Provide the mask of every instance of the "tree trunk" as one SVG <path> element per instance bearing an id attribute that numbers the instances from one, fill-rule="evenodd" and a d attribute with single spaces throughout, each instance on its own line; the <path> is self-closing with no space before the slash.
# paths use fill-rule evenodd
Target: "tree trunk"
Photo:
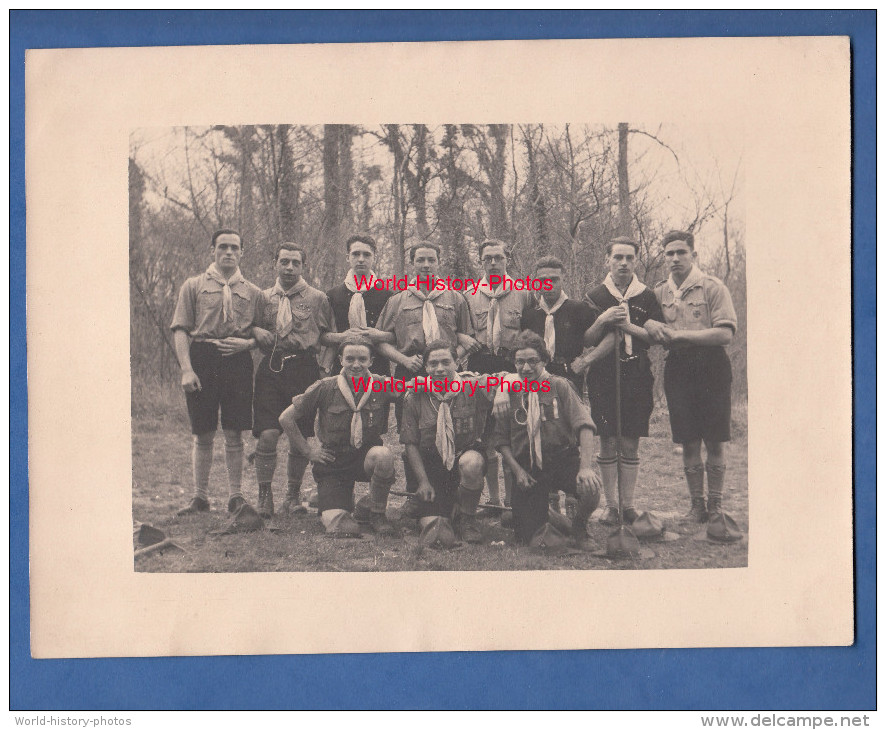
<path id="1" fill-rule="evenodd" d="M 507 141 L 509 125 L 488 125 L 488 131 L 494 143 L 494 147 L 491 162 L 487 171 L 490 187 L 490 211 L 489 209 L 491 235 L 496 238 L 506 238 L 508 231 L 505 196 L 504 188 L 505 182 L 505 168 Z"/>
<path id="2" fill-rule="evenodd" d="M 628 149 L 628 123 L 618 123 L 618 180 L 619 202 L 619 235 L 626 236 L 631 236 L 630 191 L 628 177 L 628 163 L 627 159 Z"/>
<path id="3" fill-rule="evenodd" d="M 351 180 L 353 172 L 351 145 L 353 130 L 350 125 L 324 125 L 323 156 L 324 182 L 324 214 L 317 254 L 316 277 L 321 282 L 336 280 L 344 273 L 344 258 L 339 255 L 345 227 L 351 223 L 352 212 L 351 195 Z"/>
<path id="4" fill-rule="evenodd" d="M 298 242 L 300 235 L 300 195 L 298 174 L 295 168 L 289 134 L 290 125 L 278 125 L 276 131 L 280 152 L 279 209 L 281 236 L 285 240 Z"/>
<path id="5" fill-rule="evenodd" d="M 240 163 L 240 204 L 238 214 L 238 229 L 244 240 L 253 244 L 256 240 L 256 229 L 254 211 L 253 188 L 254 180 L 252 164 L 253 138 L 255 130 L 254 126 L 245 126 L 240 129 L 239 141 Z"/>

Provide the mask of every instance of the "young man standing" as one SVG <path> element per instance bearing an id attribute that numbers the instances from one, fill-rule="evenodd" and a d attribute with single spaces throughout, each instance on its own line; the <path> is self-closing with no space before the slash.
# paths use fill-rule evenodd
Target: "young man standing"
<path id="1" fill-rule="evenodd" d="M 535 279 L 551 282 L 551 290 L 543 289 L 537 304 L 524 312 L 521 321 L 521 329 L 530 330 L 543 337 L 546 346 L 553 359 L 547 366 L 550 373 L 567 378 L 581 395 L 583 388 L 583 375 L 572 371 L 569 364 L 583 352 L 583 336 L 595 321 L 596 311 L 586 303 L 569 298 L 563 288 L 563 263 L 555 257 L 549 256 L 537 260 L 535 267 Z"/>
<path id="2" fill-rule="evenodd" d="M 476 293 L 469 291 L 466 295 L 475 323 L 477 339 L 482 347 L 470 355 L 467 369 L 482 374 L 492 374 L 504 371 L 513 372 L 514 343 L 521 329 L 521 318 L 526 310 L 535 306 L 535 300 L 529 290 L 518 290 L 504 286 L 509 254 L 503 241 L 488 239 L 479 244 L 479 258 L 485 274 Z M 498 454 L 491 445 L 491 439 L 484 439 L 488 445 L 486 481 L 490 505 L 500 505 L 498 477 Z M 504 467 L 505 506 L 510 506 L 513 478 L 509 470 Z M 499 283 L 494 288 L 490 282 L 490 277 Z M 488 428 L 493 425 L 490 418 Z"/>
<path id="3" fill-rule="evenodd" d="M 474 325 L 465 297 L 458 291 L 435 288 L 433 284 L 439 272 L 440 248 L 430 242 L 422 242 L 409 249 L 413 280 L 406 290 L 394 294 L 385 305 L 378 319 L 377 329 L 394 334 L 394 343 L 379 342 L 378 352 L 395 363 L 394 378 L 405 380 L 424 373 L 422 353 L 430 342 L 441 340 L 457 348 L 458 359 L 478 348 L 479 344 L 473 339 Z M 415 492 L 417 484 L 409 462 L 403 454 L 407 492 Z M 399 428 L 402 418 L 402 405 L 399 401 L 394 405 Z M 410 500 L 406 513 L 416 514 L 414 501 Z"/>
<path id="4" fill-rule="evenodd" d="M 245 502 L 241 492 L 243 453 L 242 432 L 252 426 L 253 365 L 249 350 L 254 344 L 252 328 L 260 303 L 260 290 L 241 275 L 239 265 L 242 255 L 242 239 L 236 231 L 223 228 L 212 235 L 210 250 L 214 261 L 204 273 L 188 279 L 181 288 L 172 323 L 176 353 L 182 370 L 182 387 L 185 392 L 193 436 L 192 461 L 195 494 L 190 504 L 177 513 L 181 515 L 209 511 L 208 485 L 214 441 L 220 411 L 225 440 L 225 456 L 230 492 L 228 508 L 232 513 Z"/>
<path id="5" fill-rule="evenodd" d="M 723 486 L 726 468 L 724 444 L 730 440 L 732 370 L 725 348 L 731 342 L 737 327 L 737 318 L 730 293 L 722 281 L 701 271 L 696 265 L 697 256 L 692 233 L 672 230 L 663 239 L 665 258 L 670 270 L 670 278 L 656 285 L 655 294 L 661 305 L 664 324 L 651 320 L 644 324 L 653 341 L 663 345 L 668 351 L 664 375 L 664 386 L 669 410 L 673 441 L 682 445 L 684 470 L 691 499 L 691 509 L 686 518 L 701 522 L 721 512 Z M 702 441 L 706 447 L 707 461 L 703 463 L 701 453 Z M 705 500 L 704 481 L 705 471 L 708 479 L 707 504 Z"/>
<path id="6" fill-rule="evenodd" d="M 394 294 L 386 303 L 377 321 L 377 329 L 394 334 L 394 343 L 379 342 L 378 351 L 395 363 L 394 377 L 398 379 L 410 378 L 422 370 L 422 354 L 428 343 L 440 339 L 458 348 L 459 357 L 478 348 L 479 344 L 474 339 L 474 326 L 465 297 L 459 292 L 446 288 L 435 288 L 432 283 L 438 279 L 440 260 L 440 249 L 434 243 L 422 242 L 412 247 L 409 253 L 412 272 L 411 282 L 406 290 Z"/>
<path id="7" fill-rule="evenodd" d="M 572 525 L 572 537 L 580 541 L 587 538 L 587 519 L 600 502 L 600 477 L 593 471 L 595 426 L 590 413 L 569 381 L 545 370 L 550 357 L 542 338 L 534 332 L 524 330 L 516 340 L 515 366 L 519 377 L 528 387 L 516 388 L 523 383 L 512 383 L 505 396 L 503 408 L 496 410 L 494 443 L 515 475 L 515 487 L 512 500 L 515 535 L 519 543 L 528 544 L 535 532 L 548 520 L 548 493 L 561 489 L 578 497 L 578 502 Z"/>
<path id="8" fill-rule="evenodd" d="M 347 337 L 358 335 L 368 338 L 373 347 L 384 341 L 393 341 L 393 335 L 375 328 L 384 305 L 395 294 L 388 288 L 381 289 L 360 287 L 360 282 L 365 281 L 368 287 L 370 278 L 375 279 L 376 273 L 373 268 L 377 251 L 375 239 L 367 235 L 359 234 L 346 239 L 346 246 L 349 269 L 342 283 L 326 292 L 333 312 L 337 333 L 328 333 L 327 339 L 336 346 Z M 389 360 L 381 355 L 374 355 L 372 368 L 375 372 L 387 377 L 391 374 Z"/>
<path id="9" fill-rule="evenodd" d="M 624 521 L 631 525 L 638 516 L 634 506 L 634 496 L 639 470 L 639 438 L 648 436 L 648 426 L 653 407 L 653 377 L 647 352 L 651 338 L 643 327 L 648 320 L 661 321 L 662 317 L 657 297 L 635 275 L 639 245 L 630 238 L 620 237 L 611 241 L 606 248 L 609 271 L 602 284 L 588 292 L 586 299 L 601 313 L 586 334 L 586 344 L 597 346 L 610 333 L 620 329 L 621 347 L 618 355 L 621 383 L 621 444 L 617 444 L 615 385 L 615 353 L 613 348 L 605 358 L 594 363 L 588 368 L 587 383 L 591 410 L 600 438 L 600 451 L 598 459 L 608 509 L 601 521 L 605 524 L 619 524 L 619 483 L 621 492 Z M 620 475 L 618 460 L 619 451 L 621 455 Z"/>
<path id="10" fill-rule="evenodd" d="M 406 455 L 416 476 L 418 487 L 416 496 L 422 509 L 420 516 L 437 515 L 452 518 L 456 534 L 467 543 L 480 543 L 484 539 L 475 516 L 483 485 L 487 448 L 483 440 L 486 423 L 496 389 L 487 387 L 486 377 L 470 373 L 459 374 L 456 368 L 456 349 L 442 339 L 429 343 L 423 355 L 424 368 L 428 373 L 428 387 L 420 387 L 423 377 L 416 380 L 416 387 L 405 398 L 400 436 Z"/>
<path id="11" fill-rule="evenodd" d="M 277 445 L 281 430 L 279 418 L 294 396 L 301 394 L 320 377 L 317 355 L 321 344 L 327 344 L 326 334 L 334 329 L 331 307 L 325 294 L 307 284 L 302 275 L 306 261 L 303 249 L 293 243 L 285 242 L 278 247 L 275 256 L 276 284 L 262 293 L 262 305 L 254 335 L 264 355 L 255 378 L 253 435 L 258 439 L 255 457 L 256 474 L 259 490 L 258 509 L 260 516 L 269 517 L 274 514 L 272 483 L 277 461 Z M 283 512 L 304 513 L 300 498 L 300 488 L 307 461 L 301 453 L 290 450 L 287 465 L 287 492 Z M 300 425 L 303 435 L 313 435 L 313 421 L 305 421 Z"/>
<path id="12" fill-rule="evenodd" d="M 352 515 L 354 508 L 353 490 L 356 480 L 370 483 L 370 525 L 377 534 L 385 536 L 395 533 L 385 516 L 389 490 L 395 479 L 394 459 L 390 450 L 382 444 L 381 437 L 388 427 L 389 402 L 397 397 L 393 392 L 374 392 L 372 382 L 384 382 L 384 377 L 370 373 L 372 350 L 367 339 L 351 335 L 341 342 L 339 347 L 341 371 L 338 375 L 325 378 L 313 384 L 301 395 L 296 396 L 280 418 L 280 424 L 290 440 L 290 451 L 313 463 L 312 472 L 318 487 L 319 507 L 323 523 L 329 535 L 356 536 L 360 534 L 359 527 Z M 301 424 L 313 422 L 318 413 L 318 445 L 309 445 L 305 439 Z"/>

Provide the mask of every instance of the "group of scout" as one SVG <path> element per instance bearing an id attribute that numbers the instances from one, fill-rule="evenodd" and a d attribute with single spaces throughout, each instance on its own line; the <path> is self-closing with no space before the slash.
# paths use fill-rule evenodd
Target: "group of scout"
<path id="1" fill-rule="evenodd" d="M 448 519 L 460 539 L 477 544 L 484 538 L 476 516 L 485 480 L 490 511 L 501 506 L 498 458 L 502 461 L 505 507 L 511 507 L 516 541 L 525 545 L 547 522 L 562 490 L 570 504 L 572 539 L 585 540 L 587 521 L 605 491 L 604 524 L 630 524 L 639 517 L 633 501 L 639 466 L 639 438 L 647 436 L 653 401 L 653 378 L 647 351 L 654 343 L 668 349 L 664 381 L 674 442 L 680 444 L 692 506 L 687 518 L 700 523 L 720 513 L 725 472 L 724 443 L 730 439 L 731 369 L 726 350 L 738 326 L 730 294 L 722 282 L 697 269 L 693 234 L 677 230 L 666 235 L 662 243 L 671 275 L 650 291 L 635 275 L 638 247 L 630 238 L 616 238 L 607 245 L 608 275 L 579 302 L 563 291 L 563 263 L 551 256 L 537 261 L 534 277 L 551 284 L 537 299 L 529 292 L 488 284 L 507 277 L 508 251 L 500 240 L 485 240 L 478 251 L 485 276 L 475 294 L 427 286 L 439 274 L 440 248 L 424 241 L 409 249 L 412 286 L 397 293 L 384 289 L 358 289 L 357 280 L 375 274 L 376 243 L 370 236 L 354 235 L 345 244 L 349 269 L 342 283 L 324 294 L 305 282 L 306 253 L 294 243 L 282 243 L 275 252 L 276 283 L 262 292 L 239 272 L 244 243 L 237 232 L 226 228 L 212 235 L 211 266 L 182 285 L 172 325 L 192 429 L 195 496 L 179 514 L 209 511 L 208 480 L 220 411 L 230 492 L 228 511 L 251 509 L 242 494 L 243 430 L 253 430 L 259 514 L 267 518 L 275 513 L 272 485 L 280 435 L 288 436 L 287 493 L 277 513 L 305 514 L 300 487 L 307 464 L 312 463 L 321 520 L 330 535 L 359 535 L 361 522 L 383 537 L 397 532 L 386 518 L 388 496 L 395 479 L 395 456 L 382 442 L 394 402 L 408 496 L 402 514 L 427 526 Z M 367 385 L 390 377 L 397 379 L 427 378 L 432 382 L 472 381 L 485 387 L 451 389 L 446 393 L 418 387 L 402 393 Z M 485 388 L 488 374 L 505 381 L 549 383 L 540 393 L 511 387 Z M 368 481 L 370 495 L 354 505 L 354 484 Z M 620 414 L 616 415 L 616 356 L 621 390 Z M 252 348 L 263 356 L 253 377 Z M 601 439 L 594 471 L 596 433 Z M 590 410 L 581 399 L 586 386 Z"/>

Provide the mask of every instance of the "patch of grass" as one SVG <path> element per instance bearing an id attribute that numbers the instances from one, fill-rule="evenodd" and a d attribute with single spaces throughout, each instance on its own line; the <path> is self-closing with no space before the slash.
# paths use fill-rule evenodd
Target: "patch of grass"
<path id="1" fill-rule="evenodd" d="M 145 390 L 133 404 L 133 520 L 160 528 L 188 552 L 152 554 L 136 560 L 135 570 L 150 572 L 292 572 L 482 570 L 529 570 L 711 568 L 734 568 L 747 566 L 747 542 L 723 546 L 692 537 L 704 527 L 681 524 L 675 515 L 689 508 L 680 455 L 675 454 L 666 414 L 657 408 L 650 425 L 650 438 L 641 440 L 640 479 L 636 494 L 637 508 L 663 514 L 667 529 L 686 533 L 679 541 L 650 544 L 656 556 L 647 560 L 612 561 L 589 554 L 557 556 L 536 555 L 513 543 L 513 532 L 502 528 L 497 518 L 484 519 L 485 543 L 441 551 L 421 547 L 416 530 L 404 530 L 402 537 L 383 539 L 368 534 L 361 539 L 328 539 L 316 514 L 286 519 L 275 517 L 270 525 L 280 530 L 228 535 L 209 534 L 226 526 L 229 516 L 226 511 L 228 492 L 222 436 L 217 436 L 210 482 L 211 513 L 176 518 L 175 511 L 189 502 L 193 489 L 190 462 L 191 439 L 183 398 L 176 386 Z M 746 404 L 734 404 L 734 441 L 729 445 L 724 506 L 744 531 L 748 531 Z M 285 493 L 286 447 L 281 443 L 274 489 L 278 504 Z M 258 499 L 253 467 L 245 464 L 243 476 L 243 493 L 253 505 Z M 611 529 L 592 519 L 589 526 L 592 542 L 602 549 Z M 389 502 L 389 519 L 395 520 L 405 498 L 392 496 Z M 398 456 L 401 451 L 394 428 L 384 439 Z M 303 484 L 303 495 L 315 486 L 309 468 Z M 398 479 L 393 488 L 403 490 L 402 464 L 398 462 Z M 368 493 L 368 484 L 357 484 L 356 498 Z M 246 433 L 246 454 L 255 449 L 252 437 Z"/>

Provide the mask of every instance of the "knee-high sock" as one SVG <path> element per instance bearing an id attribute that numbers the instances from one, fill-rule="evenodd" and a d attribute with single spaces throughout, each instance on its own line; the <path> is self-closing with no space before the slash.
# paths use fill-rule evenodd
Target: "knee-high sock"
<path id="1" fill-rule="evenodd" d="M 487 452 L 487 458 L 488 462 L 487 473 L 485 479 L 488 490 L 489 501 L 493 503 L 500 503 L 500 493 L 498 480 L 499 470 L 499 458 L 497 452 Z"/>
<path id="2" fill-rule="evenodd" d="M 617 456 L 607 457 L 598 454 L 597 461 L 601 475 L 607 507 L 618 509 Z"/>
<path id="3" fill-rule="evenodd" d="M 195 487 L 195 496 L 204 500 L 208 501 L 208 487 L 213 455 L 213 441 L 205 442 L 201 442 L 195 438 L 193 443 L 192 456 L 192 464 Z"/>
<path id="4" fill-rule="evenodd" d="M 456 500 L 459 512 L 462 514 L 471 516 L 476 514 L 476 510 L 482 493 L 482 481 L 480 489 L 472 489 L 468 487 L 463 483 L 458 487 Z"/>
<path id="5" fill-rule="evenodd" d="M 511 506 L 512 495 L 514 480 L 513 473 L 502 463 L 503 480 L 505 488 L 505 493 L 504 506 L 509 507 Z"/>
<path id="6" fill-rule="evenodd" d="M 369 485 L 370 491 L 370 512 L 383 515 L 386 511 L 387 503 L 390 489 L 395 480 L 395 475 L 392 470 L 390 474 L 379 473 L 379 469 L 376 467 L 371 476 Z"/>
<path id="7" fill-rule="evenodd" d="M 256 478 L 259 486 L 270 486 L 273 480 L 277 461 L 277 455 L 276 450 L 268 452 L 262 451 L 257 448 L 255 456 L 255 462 Z"/>
<path id="8" fill-rule="evenodd" d="M 287 498 L 298 499 L 300 496 L 300 490 L 304 474 L 308 463 L 308 459 L 298 454 L 295 454 L 290 451 L 288 455 L 287 464 Z"/>
<path id="9" fill-rule="evenodd" d="M 225 459 L 228 476 L 230 496 L 241 495 L 243 460 L 243 445 L 242 440 L 236 443 L 226 442 L 225 449 Z"/>
<path id="10" fill-rule="evenodd" d="M 684 471 L 690 495 L 693 500 L 704 498 L 704 465 L 700 463 L 688 467 L 684 467 Z"/>
<path id="11" fill-rule="evenodd" d="M 633 508 L 633 503 L 639 468 L 639 458 L 622 457 L 621 476 L 622 502 L 624 509 Z"/>
<path id="12" fill-rule="evenodd" d="M 718 464 L 709 462 L 704 466 L 707 473 L 708 491 L 708 495 L 709 499 L 721 500 L 726 470 L 725 464 Z"/>

